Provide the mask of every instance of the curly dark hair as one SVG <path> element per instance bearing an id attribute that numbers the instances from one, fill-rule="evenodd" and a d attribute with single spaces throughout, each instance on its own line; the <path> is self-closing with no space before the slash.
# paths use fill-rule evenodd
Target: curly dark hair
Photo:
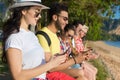
<path id="1" fill-rule="evenodd" d="M 69 24 L 66 25 L 64 29 L 64 31 L 65 33 L 69 31 L 70 30 L 71 30 L 75 31 L 74 26 L 74 25 L 69 23 Z"/>
<path id="2" fill-rule="evenodd" d="M 79 24 L 84 25 L 86 23 L 81 20 L 74 20 L 73 24 L 75 28 L 77 28 Z"/>
<path id="3" fill-rule="evenodd" d="M 55 15 L 59 15 L 61 11 L 65 11 L 68 12 L 68 8 L 66 4 L 65 6 L 65 3 L 61 3 L 56 2 L 52 3 L 49 10 L 48 11 L 48 18 L 51 23 L 52 19 L 52 16 Z"/>

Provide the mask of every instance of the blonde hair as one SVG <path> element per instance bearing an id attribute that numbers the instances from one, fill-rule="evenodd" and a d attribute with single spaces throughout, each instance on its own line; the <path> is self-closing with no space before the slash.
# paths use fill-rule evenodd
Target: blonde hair
<path id="1" fill-rule="evenodd" d="M 83 30 L 88 30 L 90 28 L 88 26 L 84 25 L 82 27 Z"/>

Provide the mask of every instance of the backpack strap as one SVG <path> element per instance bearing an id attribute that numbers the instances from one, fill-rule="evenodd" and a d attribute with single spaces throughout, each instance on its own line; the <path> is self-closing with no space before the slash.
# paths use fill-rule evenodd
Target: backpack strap
<path id="1" fill-rule="evenodd" d="M 51 45 L 51 41 L 47 33 L 43 31 L 39 31 L 35 34 L 38 35 L 39 34 L 44 36 L 47 41 L 48 45 L 50 46 Z"/>

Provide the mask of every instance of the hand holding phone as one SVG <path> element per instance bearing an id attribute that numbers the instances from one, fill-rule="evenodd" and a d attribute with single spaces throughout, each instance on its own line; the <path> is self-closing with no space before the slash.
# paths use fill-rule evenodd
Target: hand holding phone
<path id="1" fill-rule="evenodd" d="M 69 47 L 64 53 L 60 54 L 61 53 L 56 53 L 55 56 L 59 56 L 64 55 L 68 53 Z"/>
<path id="2" fill-rule="evenodd" d="M 83 54 L 93 50 L 92 48 L 90 49 L 89 49 L 85 51 L 81 51 Z"/>

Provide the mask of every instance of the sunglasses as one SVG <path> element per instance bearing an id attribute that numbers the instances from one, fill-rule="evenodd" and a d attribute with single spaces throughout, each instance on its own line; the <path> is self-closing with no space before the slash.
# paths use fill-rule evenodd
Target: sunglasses
<path id="1" fill-rule="evenodd" d="M 41 12 L 35 12 L 35 16 L 34 14 L 35 18 L 36 18 L 40 16 L 41 16 Z"/>
<path id="2" fill-rule="evenodd" d="M 41 9 L 35 7 L 31 7 L 31 8 L 34 12 L 34 17 L 36 18 L 40 16 L 41 16 Z"/>
<path id="3" fill-rule="evenodd" d="M 61 15 L 57 15 L 61 17 L 62 17 L 64 21 L 68 21 L 68 17 L 63 16 Z"/>
<path id="4" fill-rule="evenodd" d="M 73 37 L 73 35 L 68 34 L 68 37 L 72 39 Z"/>

